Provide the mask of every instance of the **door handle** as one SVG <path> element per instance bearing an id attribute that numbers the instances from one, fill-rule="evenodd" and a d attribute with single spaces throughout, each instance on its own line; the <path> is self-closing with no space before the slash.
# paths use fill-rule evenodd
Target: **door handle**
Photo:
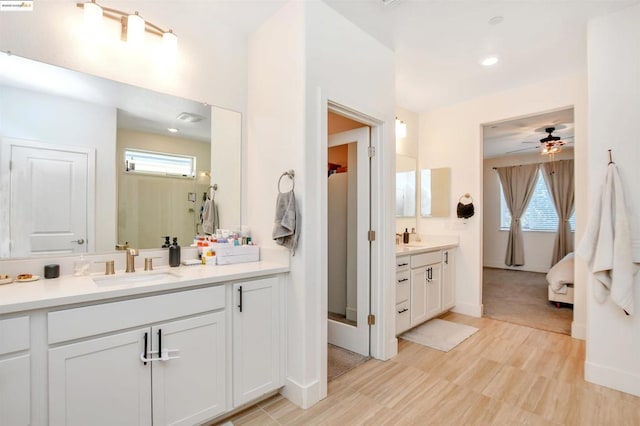
<path id="1" fill-rule="evenodd" d="M 448 251 L 446 251 L 445 254 L 445 264 L 448 264 Z"/>
<path id="2" fill-rule="evenodd" d="M 239 312 L 242 312 L 242 286 L 239 286 L 239 290 L 238 288 L 239 294 L 239 302 L 238 309 L 239 307 Z"/>
<path id="3" fill-rule="evenodd" d="M 76 243 L 80 245 L 84 244 L 85 242 L 85 240 L 81 238 L 80 239 L 71 241 L 72 243 Z"/>
<path id="4" fill-rule="evenodd" d="M 409 279 L 406 278 L 398 280 L 398 283 L 403 283 L 401 282 L 409 281 L 407 280 Z"/>

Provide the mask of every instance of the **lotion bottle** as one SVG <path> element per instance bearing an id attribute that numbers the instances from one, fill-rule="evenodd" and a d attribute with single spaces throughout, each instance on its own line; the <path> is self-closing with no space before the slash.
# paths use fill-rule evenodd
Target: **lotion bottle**
<path id="1" fill-rule="evenodd" d="M 181 254 L 181 249 L 177 241 L 177 237 L 173 237 L 173 242 L 171 246 L 169 248 L 169 265 L 172 267 L 176 267 L 180 265 L 181 257 L 180 252 Z"/>
<path id="2" fill-rule="evenodd" d="M 409 243 L 409 235 L 408 228 L 405 228 L 405 230 L 403 234 L 403 243 L 405 244 Z"/>

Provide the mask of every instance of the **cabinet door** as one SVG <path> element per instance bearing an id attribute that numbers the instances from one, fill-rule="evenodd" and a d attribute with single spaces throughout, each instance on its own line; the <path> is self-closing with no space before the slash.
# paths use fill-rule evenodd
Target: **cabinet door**
<path id="1" fill-rule="evenodd" d="M 200 423 L 226 411 L 226 387 L 225 312 L 216 312 L 182 320 L 161 324 L 152 328 L 153 350 L 157 352 L 160 342 L 162 346 L 162 353 L 167 359 L 152 362 L 153 425 L 191 425 Z M 160 357 L 155 352 L 153 358 Z"/>
<path id="2" fill-rule="evenodd" d="M 441 270 L 441 264 L 427 266 L 426 293 L 426 313 L 427 319 L 432 318 L 441 313 L 442 309 L 442 293 Z"/>
<path id="3" fill-rule="evenodd" d="M 17 356 L 17 357 L 0 360 L 0 424 L 5 425 L 12 425 L 19 426 L 31 424 L 30 391 L 30 355 Z"/>
<path id="4" fill-rule="evenodd" d="M 149 329 L 145 328 L 49 349 L 49 422 L 51 426 L 63 425 L 70 426 L 103 425 L 107 426 L 118 425 L 151 425 L 151 366 L 149 362 L 145 367 L 140 358 Z"/>
<path id="5" fill-rule="evenodd" d="M 411 320 L 411 326 L 414 326 L 422 322 L 427 319 L 427 267 L 419 267 L 411 270 L 411 295 L 410 300 L 411 304 L 410 308 Z"/>
<path id="6" fill-rule="evenodd" d="M 280 317 L 281 309 L 279 281 L 276 277 L 238 283 L 233 285 L 233 369 L 234 407 L 238 406 L 277 388 L 282 385 L 280 366 L 281 342 L 281 324 Z"/>
<path id="7" fill-rule="evenodd" d="M 450 249 L 443 252 L 443 265 L 442 288 L 442 310 L 449 310 L 455 306 L 455 249 Z"/>

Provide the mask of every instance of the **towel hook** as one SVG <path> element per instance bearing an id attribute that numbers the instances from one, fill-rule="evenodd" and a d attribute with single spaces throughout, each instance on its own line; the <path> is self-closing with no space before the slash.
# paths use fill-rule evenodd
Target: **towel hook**
<path id="1" fill-rule="evenodd" d="M 278 193 L 282 193 L 280 186 L 282 178 L 285 176 L 287 176 L 291 179 L 292 183 L 292 187 L 291 191 L 295 190 L 295 174 L 294 170 L 289 170 L 282 173 L 278 181 Z"/>
<path id="2" fill-rule="evenodd" d="M 612 158 L 612 154 L 611 149 L 608 149 L 609 161 L 608 165 L 613 164 L 615 164 Z"/>

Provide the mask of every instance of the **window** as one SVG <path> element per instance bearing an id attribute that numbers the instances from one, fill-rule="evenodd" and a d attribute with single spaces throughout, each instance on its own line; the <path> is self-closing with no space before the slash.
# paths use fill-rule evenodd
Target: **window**
<path id="1" fill-rule="evenodd" d="M 558 222 L 558 218 L 553 201 L 548 190 L 541 171 L 539 171 L 533 195 L 521 220 L 522 231 L 557 231 Z M 503 230 L 509 230 L 511 223 L 511 215 L 507 207 L 501 184 L 500 186 L 500 207 L 501 215 L 500 228 Z M 575 210 L 569 220 L 571 232 L 575 232 Z"/>
<path id="2" fill-rule="evenodd" d="M 188 156 L 168 153 L 164 153 L 131 149 L 125 149 L 125 171 L 133 173 L 139 173 L 175 177 L 194 178 L 196 169 L 196 158 L 192 156 Z"/>

